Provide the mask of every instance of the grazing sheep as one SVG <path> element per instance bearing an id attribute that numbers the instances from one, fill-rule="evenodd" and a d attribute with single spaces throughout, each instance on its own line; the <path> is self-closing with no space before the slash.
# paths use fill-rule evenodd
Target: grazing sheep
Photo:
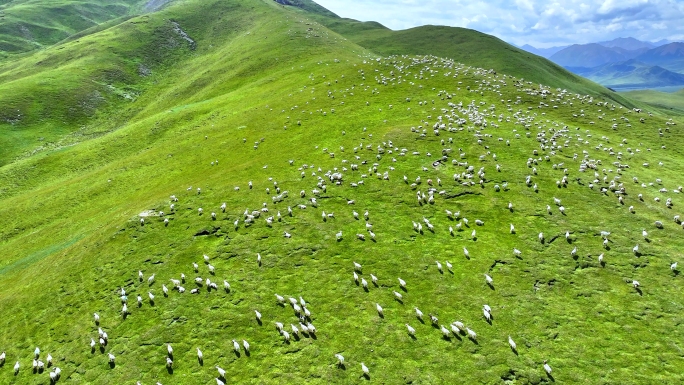
<path id="1" fill-rule="evenodd" d="M 469 328 L 466 328 L 466 331 L 470 339 L 475 340 L 477 339 L 477 335 L 474 331 Z"/>
<path id="2" fill-rule="evenodd" d="M 445 339 L 449 339 L 451 334 L 450 330 L 446 328 L 442 325 L 440 327 L 440 331 L 442 332 L 443 336 Z"/>
<path id="3" fill-rule="evenodd" d="M 403 300 L 403 298 L 402 294 L 396 291 L 393 291 L 393 293 L 395 297 L 395 299 L 399 301 L 400 302 L 404 301 Z"/>
<path id="4" fill-rule="evenodd" d="M 517 346 L 515 342 L 513 340 L 509 334 L 508 338 L 508 342 L 510 346 L 513 351 L 517 351 Z"/>
<path id="5" fill-rule="evenodd" d="M 375 275 L 371 274 L 370 274 L 372 282 L 373 282 L 373 284 L 377 286 L 378 284 L 378 279 Z"/>
<path id="6" fill-rule="evenodd" d="M 377 302 L 376 305 L 376 309 L 378 313 L 381 317 L 384 316 L 383 309 Z"/>

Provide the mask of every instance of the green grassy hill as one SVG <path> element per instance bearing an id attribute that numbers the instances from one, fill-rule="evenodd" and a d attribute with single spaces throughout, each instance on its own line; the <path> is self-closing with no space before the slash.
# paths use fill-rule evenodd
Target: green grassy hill
<path id="1" fill-rule="evenodd" d="M 615 101 L 624 105 L 629 105 L 630 101 L 624 100 L 617 94 L 600 85 L 572 73 L 546 59 L 511 45 L 493 36 L 463 28 L 439 26 L 423 26 L 405 30 L 393 31 L 375 22 L 360 22 L 356 20 L 318 16 L 317 20 L 356 43 L 380 55 L 398 55 L 402 54 L 433 55 L 452 58 L 457 61 L 471 66 L 496 69 L 496 71 L 512 75 L 540 84 L 544 84 L 556 88 L 563 88 L 577 93 L 598 95 Z"/>
<path id="2" fill-rule="evenodd" d="M 684 89 L 679 91 L 671 93 L 660 92 L 651 90 L 647 90 L 631 91 L 623 93 L 627 97 L 646 103 L 662 111 L 667 114 L 680 115 L 678 116 L 684 115 Z"/>
<path id="3" fill-rule="evenodd" d="M 22 118 L 0 126 L 20 136 L 39 128 L 64 127 L 53 143 L 0 166 L 0 329 L 0 350 L 7 352 L 0 383 L 49 384 L 48 371 L 31 372 L 35 346 L 61 370 L 60 384 L 216 384 L 216 364 L 226 370 L 225 383 L 550 383 L 673 383 L 682 382 L 682 276 L 669 266 L 681 259 L 682 227 L 672 219 L 681 212 L 682 131 L 669 117 L 651 116 L 595 97 L 568 93 L 435 56 L 380 56 L 321 25 L 300 10 L 268 0 L 188 0 L 2 66 L 0 87 L 23 84 Z M 317 332 L 285 341 L 275 322 L 300 325 L 288 298 L 303 298 Z M 70 123 L 73 106 L 86 107 L 70 94 L 99 91 L 102 103 Z M 473 340 L 465 332 L 443 337 L 440 326 L 450 329 L 455 320 L 478 334 Z M 98 340 L 98 326 L 109 335 L 107 345 L 90 350 L 91 339 Z M 233 340 L 250 342 L 249 352 L 233 352 Z M 10 141 L 12 152 L 25 154 L 29 145 Z M 121 288 L 126 291 L 128 314 L 122 316 Z M 173 346 L 173 367 L 166 368 L 168 343 Z M 493 320 L 487 323 L 482 305 L 490 306 Z M 184 273 L 183 292 L 172 288 Z M 345 356 L 345 366 L 337 365 L 336 353 Z M 414 307 L 424 311 L 423 322 L 416 318 Z M 550 377 L 543 369 L 544 359 L 553 369 Z M 206 279 L 219 286 L 209 291 Z M 370 369 L 364 378 L 361 362 Z"/>
<path id="4" fill-rule="evenodd" d="M 51 45 L 74 34 L 97 25 L 101 23 L 127 15 L 131 12 L 142 8 L 143 4 L 149 2 L 140 0 L 118 0 L 114 1 L 94 0 L 49 0 L 5 0 L 0 3 L 0 59 L 10 54 L 20 53 Z"/>

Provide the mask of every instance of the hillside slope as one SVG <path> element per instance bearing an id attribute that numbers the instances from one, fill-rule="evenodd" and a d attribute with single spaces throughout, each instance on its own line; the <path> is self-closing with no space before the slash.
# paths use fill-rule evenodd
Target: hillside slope
<path id="1" fill-rule="evenodd" d="M 684 137 L 676 123 L 588 96 L 565 92 L 431 55 L 380 57 L 306 17 L 302 11 L 267 0 L 188 0 L 38 54 L 45 69 L 35 76 L 70 76 L 73 68 L 83 68 L 86 78 L 117 69 L 116 90 L 135 89 L 135 98 L 112 99 L 66 140 L 0 167 L 0 329 L 0 350 L 6 351 L 6 363 L 0 369 L 0 382 L 10 384 L 47 384 L 54 365 L 62 370 L 59 383 L 90 384 L 213 384 L 223 367 L 225 383 L 533 383 L 678 383 L 684 379 L 679 341 L 682 337 L 682 277 L 672 264 L 681 260 L 682 226 L 671 219 L 680 213 L 684 152 L 677 145 Z M 29 60 L 1 72 L 2 85 L 30 77 Z M 34 373 L 31 369 L 35 348 L 53 357 L 53 366 Z M 26 120 L 59 121 L 63 116 L 46 114 L 44 106 L 27 112 Z M 99 327 L 109 335 L 100 347 Z M 543 367 L 546 359 L 553 370 L 548 376 Z M 291 339 L 277 330 L 280 321 Z"/>
<path id="2" fill-rule="evenodd" d="M 118 0 L 114 1 L 96 0 L 31 0 L 7 0 L 0 3 L 0 59 L 10 54 L 25 52 L 51 45 L 72 35 L 101 23 L 124 16 L 142 7 L 146 0 Z"/>
<path id="3" fill-rule="evenodd" d="M 663 110 L 667 113 L 681 116 L 684 115 L 684 86 L 683 89 L 679 91 L 671 93 L 660 92 L 651 90 L 632 91 L 623 93 L 626 96 L 641 101 L 661 110 Z"/>
<path id="4" fill-rule="evenodd" d="M 627 105 L 631 102 L 601 86 L 570 72 L 548 60 L 513 46 L 495 37 L 472 30 L 462 28 L 438 26 L 423 26 L 395 32 L 375 22 L 361 22 L 349 19 L 322 17 L 315 17 L 319 22 L 356 43 L 380 55 L 399 55 L 403 54 L 422 55 L 433 55 L 448 57 L 471 66 L 492 68 L 500 72 L 520 77 L 533 82 L 559 88 L 564 88 L 576 93 L 597 95 Z"/>

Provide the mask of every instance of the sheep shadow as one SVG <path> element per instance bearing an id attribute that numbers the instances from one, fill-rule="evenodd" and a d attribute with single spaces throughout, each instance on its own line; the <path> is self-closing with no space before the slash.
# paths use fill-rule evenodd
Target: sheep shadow
<path id="1" fill-rule="evenodd" d="M 116 363 L 114 362 L 109 362 L 109 365 L 110 369 L 114 369 L 116 367 Z"/>
<path id="2" fill-rule="evenodd" d="M 154 300 L 150 300 L 149 302 L 150 306 L 154 307 L 155 306 L 155 302 Z"/>
<path id="3" fill-rule="evenodd" d="M 369 381 L 370 381 L 370 375 L 366 373 L 364 373 L 362 377 L 366 380 Z"/>
<path id="4" fill-rule="evenodd" d="M 237 358 L 240 358 L 241 356 L 241 355 L 240 351 L 236 350 L 233 350 L 233 351 Z"/>
<path id="5" fill-rule="evenodd" d="M 263 326 L 262 320 L 258 318 L 256 320 L 259 325 L 259 326 Z"/>
<path id="6" fill-rule="evenodd" d="M 551 373 L 547 373 L 547 376 L 551 382 L 555 382 L 555 379 Z"/>
<path id="7" fill-rule="evenodd" d="M 408 292 L 407 288 L 404 286 L 400 286 L 401 290 L 405 292 Z"/>
<path id="8" fill-rule="evenodd" d="M 386 318 L 385 317 L 383 313 L 378 313 L 379 317 L 382 319 Z"/>
<path id="9" fill-rule="evenodd" d="M 641 289 L 637 287 L 636 289 L 635 289 L 637 293 L 641 296 L 643 296 L 643 293 Z"/>
<path id="10" fill-rule="evenodd" d="M 672 271 L 674 272 L 673 273 L 676 278 L 680 273 L 680 271 L 676 269 Z"/>
<path id="11" fill-rule="evenodd" d="M 174 370 L 172 366 L 167 366 L 167 370 L 168 374 L 172 375 L 174 372 Z"/>
<path id="12" fill-rule="evenodd" d="M 402 299 L 396 298 L 394 299 L 402 305 L 404 305 L 404 303 Z"/>
<path id="13" fill-rule="evenodd" d="M 105 346 L 104 345 L 100 345 L 100 348 L 99 349 L 101 354 L 104 354 L 105 350 Z"/>
<path id="14" fill-rule="evenodd" d="M 346 371 L 347 369 L 344 363 L 338 363 L 337 366 L 338 369 L 344 370 Z"/>
<path id="15" fill-rule="evenodd" d="M 479 345 L 478 341 L 474 338 L 470 337 L 469 338 L 475 345 Z"/>
<path id="16" fill-rule="evenodd" d="M 420 323 L 424 325 L 425 324 L 425 320 L 424 322 L 423 318 L 416 316 L 416 317 L 419 321 Z"/>
<path id="17" fill-rule="evenodd" d="M 650 238 L 644 238 L 645 242 L 650 243 L 652 242 Z"/>
<path id="18" fill-rule="evenodd" d="M 409 334 L 409 336 L 412 340 L 416 341 L 417 339 L 417 337 L 415 335 L 411 334 Z"/>
<path id="19" fill-rule="evenodd" d="M 445 341 L 452 342 L 451 337 L 447 335 L 443 335 L 443 337 L 442 337 Z"/>
<path id="20" fill-rule="evenodd" d="M 122 316 L 123 320 L 126 320 L 127 316 L 128 318 L 128 313 L 123 313 Z"/>
<path id="21" fill-rule="evenodd" d="M 246 350 L 245 353 L 246 356 L 249 357 L 251 356 L 251 354 L 249 350 Z"/>
<path id="22" fill-rule="evenodd" d="M 198 357 L 198 364 L 201 366 L 203 366 L 204 362 L 203 364 L 203 358 Z"/>
<path id="23" fill-rule="evenodd" d="M 510 347 L 512 352 L 517 356 L 519 355 L 519 354 L 516 348 L 513 348 L 512 346 Z"/>
<path id="24" fill-rule="evenodd" d="M 487 284 L 491 290 L 495 290 L 495 288 L 493 284 L 491 283 L 487 283 Z"/>
<path id="25" fill-rule="evenodd" d="M 600 263 L 601 267 L 605 267 L 606 264 L 605 261 L 601 261 Z"/>
<path id="26" fill-rule="evenodd" d="M 299 334 L 294 334 L 293 332 L 293 339 L 296 341 L 300 341 L 301 337 L 300 338 Z"/>

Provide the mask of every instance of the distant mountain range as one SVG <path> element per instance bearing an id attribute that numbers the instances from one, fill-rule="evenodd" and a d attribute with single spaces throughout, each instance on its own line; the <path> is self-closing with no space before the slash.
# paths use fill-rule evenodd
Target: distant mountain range
<path id="1" fill-rule="evenodd" d="M 630 37 L 601 42 L 544 48 L 539 49 L 528 45 L 520 47 L 530 52 L 545 57 L 573 72 L 611 88 L 648 88 L 684 85 L 684 43 L 665 40 L 654 42 L 646 42 Z"/>

